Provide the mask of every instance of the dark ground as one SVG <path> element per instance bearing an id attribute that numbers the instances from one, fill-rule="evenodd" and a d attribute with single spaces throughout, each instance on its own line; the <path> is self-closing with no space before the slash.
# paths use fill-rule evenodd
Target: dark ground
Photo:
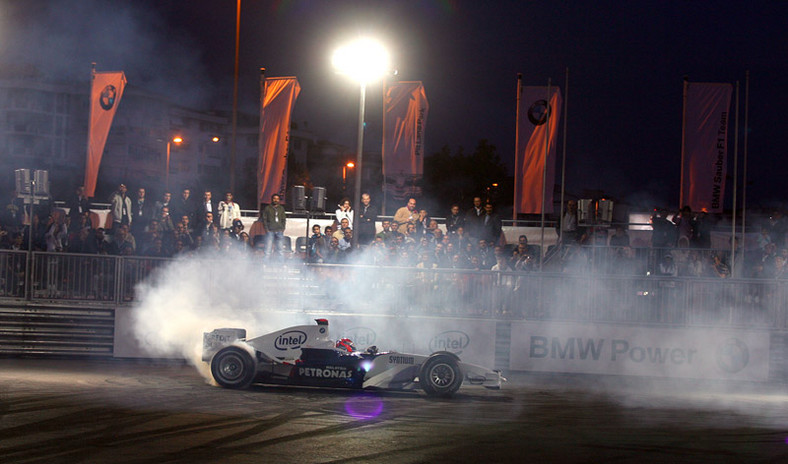
<path id="1" fill-rule="evenodd" d="M 431 399 L 420 393 L 366 393 L 295 388 L 256 387 L 245 392 L 209 386 L 195 368 L 176 363 L 0 358 L 0 463 L 145 463 L 149 462 L 320 463 L 589 462 L 788 462 L 788 389 L 784 386 L 699 384 L 653 379 L 515 375 L 502 391 L 465 388 L 453 399 Z"/>

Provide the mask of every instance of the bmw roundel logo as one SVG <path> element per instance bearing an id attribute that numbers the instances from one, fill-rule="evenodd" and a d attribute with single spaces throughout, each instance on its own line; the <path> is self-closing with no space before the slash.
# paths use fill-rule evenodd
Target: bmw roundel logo
<path id="1" fill-rule="evenodd" d="M 102 109 L 106 110 L 110 110 L 114 105 L 116 98 L 117 93 L 117 89 L 112 85 L 107 85 L 101 92 L 99 101 Z"/>
<path id="2" fill-rule="evenodd" d="M 536 126 L 543 125 L 547 120 L 547 118 L 551 110 L 551 108 L 547 101 L 543 99 L 534 102 L 530 107 L 527 113 L 527 117 L 532 124 Z"/>
<path id="3" fill-rule="evenodd" d="M 730 338 L 720 345 L 717 350 L 716 356 L 717 364 L 722 371 L 732 374 L 738 372 L 746 367 L 749 361 L 749 349 L 745 342 L 737 338 Z"/>

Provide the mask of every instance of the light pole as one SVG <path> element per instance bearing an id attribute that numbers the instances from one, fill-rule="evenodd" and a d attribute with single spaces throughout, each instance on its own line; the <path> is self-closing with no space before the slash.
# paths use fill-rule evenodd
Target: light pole
<path id="1" fill-rule="evenodd" d="M 179 144 L 183 142 L 183 137 L 177 136 L 167 141 L 166 150 L 166 165 L 165 169 L 166 175 L 166 179 L 165 183 L 167 191 L 169 191 L 170 184 L 169 183 L 170 167 L 171 143 Z"/>
<path id="2" fill-rule="evenodd" d="M 361 193 L 363 141 L 365 102 L 366 85 L 382 77 L 390 68 L 388 52 L 380 43 L 369 39 L 360 39 L 336 50 L 332 59 L 332 63 L 337 72 L 348 76 L 360 84 L 359 117 L 357 147 L 357 157 L 355 165 L 355 188 L 353 204 L 354 208 L 354 224 L 359 224 L 358 216 Z M 352 244 L 355 249 L 358 245 L 358 232 L 354 230 Z"/>

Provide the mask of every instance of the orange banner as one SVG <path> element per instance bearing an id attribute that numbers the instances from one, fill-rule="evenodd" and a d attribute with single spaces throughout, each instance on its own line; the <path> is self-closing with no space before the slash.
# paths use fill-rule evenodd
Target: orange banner
<path id="1" fill-rule="evenodd" d="M 419 197 L 422 192 L 424 149 L 424 131 L 429 107 L 422 81 L 396 83 L 388 88 L 384 100 L 384 134 L 382 152 L 384 188 L 388 195 L 398 203 L 410 197 Z"/>
<path id="2" fill-rule="evenodd" d="M 550 87 L 550 102 L 548 106 L 548 87 L 521 87 L 518 80 L 520 99 L 518 111 L 514 201 L 515 213 L 532 214 L 542 214 L 542 203 L 546 214 L 553 213 L 553 195 L 555 172 L 556 139 L 562 101 L 559 87 Z"/>
<path id="3" fill-rule="evenodd" d="M 261 118 L 261 138 L 257 177 L 258 183 L 258 203 L 268 203 L 273 194 L 279 194 L 284 202 L 287 178 L 287 162 L 290 124 L 293 107 L 300 92 L 300 85 L 295 77 L 278 77 L 276 78 L 266 78 L 262 91 Z"/>
<path id="4" fill-rule="evenodd" d="M 92 198 L 95 193 L 96 183 L 103 152 L 116 110 L 119 104 L 126 84 L 126 79 L 123 72 L 93 72 L 91 90 L 90 115 L 89 119 L 87 155 L 85 170 L 85 195 Z"/>

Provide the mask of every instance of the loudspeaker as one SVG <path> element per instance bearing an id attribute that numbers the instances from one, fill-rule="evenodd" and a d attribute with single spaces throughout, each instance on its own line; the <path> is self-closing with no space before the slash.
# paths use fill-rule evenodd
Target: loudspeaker
<path id="1" fill-rule="evenodd" d="M 34 173 L 35 184 L 34 189 L 34 195 L 49 196 L 49 189 L 48 170 L 35 170 Z"/>
<path id="2" fill-rule="evenodd" d="M 326 199 L 326 189 L 323 187 L 314 187 L 312 191 L 311 206 L 311 212 L 325 212 Z"/>
<path id="3" fill-rule="evenodd" d="M 292 189 L 291 202 L 292 210 L 297 212 L 301 212 L 306 211 L 306 205 L 305 186 L 293 186 Z"/>
<path id="4" fill-rule="evenodd" d="M 15 172 L 15 188 L 17 195 L 30 195 L 30 189 L 31 171 L 28 169 L 16 169 Z"/>
<path id="5" fill-rule="evenodd" d="M 595 210 L 595 204 L 594 200 L 590 199 L 579 199 L 578 202 L 578 223 L 593 223 L 594 221 L 596 211 Z"/>
<path id="6" fill-rule="evenodd" d="M 614 202 L 611 200 L 607 200 L 603 199 L 598 201 L 598 211 L 599 221 L 608 223 L 612 222 Z"/>

